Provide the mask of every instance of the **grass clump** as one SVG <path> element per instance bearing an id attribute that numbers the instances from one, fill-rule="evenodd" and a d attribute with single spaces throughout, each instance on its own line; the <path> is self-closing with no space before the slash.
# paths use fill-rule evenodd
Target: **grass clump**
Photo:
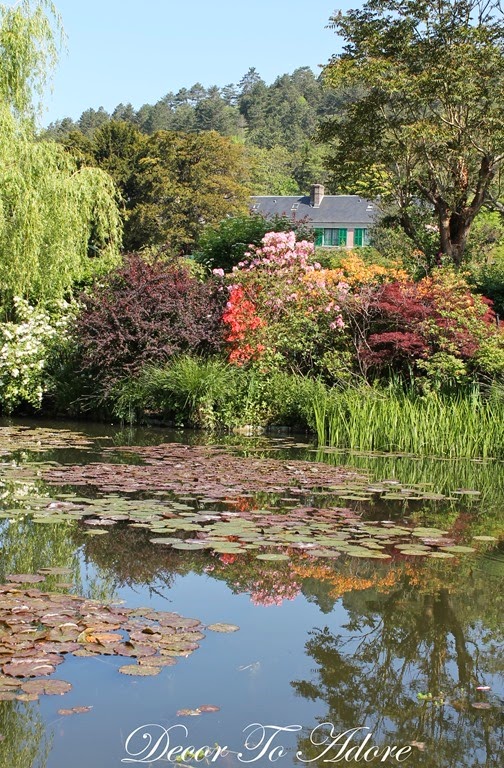
<path id="1" fill-rule="evenodd" d="M 340 390 L 320 390 L 312 404 L 317 436 L 320 444 L 354 450 L 396 452 L 448 457 L 483 458 L 491 457 L 500 458 L 504 456 L 504 399 L 495 391 L 485 398 L 478 389 L 450 396 L 432 392 L 425 395 L 391 386 L 386 389 L 368 387 Z"/>

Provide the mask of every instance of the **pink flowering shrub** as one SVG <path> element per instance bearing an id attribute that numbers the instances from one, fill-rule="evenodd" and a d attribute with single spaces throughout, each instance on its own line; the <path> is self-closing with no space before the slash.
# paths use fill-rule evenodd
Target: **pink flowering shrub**
<path id="1" fill-rule="evenodd" d="M 229 297 L 223 317 L 230 362 L 241 365 L 258 359 L 264 369 L 277 366 L 299 373 L 317 372 L 322 357 L 326 351 L 340 345 L 344 339 L 342 332 L 345 326 L 340 305 L 350 287 L 341 280 L 341 271 L 323 270 L 319 264 L 313 263 L 314 245 L 307 241 L 297 242 L 293 232 L 268 232 L 259 246 L 251 246 L 245 257 L 227 277 Z"/>

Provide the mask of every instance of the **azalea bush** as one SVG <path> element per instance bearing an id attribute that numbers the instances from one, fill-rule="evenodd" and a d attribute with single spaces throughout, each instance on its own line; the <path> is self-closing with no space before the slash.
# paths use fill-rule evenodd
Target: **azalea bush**
<path id="1" fill-rule="evenodd" d="M 75 311 L 75 306 L 63 301 L 54 303 L 45 308 L 32 306 L 24 299 L 17 297 L 13 300 L 14 308 L 14 316 L 12 321 L 0 323 L 0 409 L 3 413 L 10 414 L 18 407 L 28 405 L 35 409 L 40 408 L 43 396 L 48 387 L 47 364 L 56 347 L 63 340 Z"/>
<path id="2" fill-rule="evenodd" d="M 265 235 L 260 246 L 251 246 L 245 257 L 226 278 L 229 296 L 223 318 L 230 362 L 241 365 L 258 360 L 262 371 L 276 366 L 301 374 L 317 372 L 324 351 L 337 347 L 345 325 L 340 305 L 350 288 L 342 279 L 341 271 L 322 270 L 321 265 L 314 261 L 314 244 L 308 241 L 297 241 L 294 232 L 270 232 Z M 215 270 L 215 274 L 225 280 L 222 270 Z"/>

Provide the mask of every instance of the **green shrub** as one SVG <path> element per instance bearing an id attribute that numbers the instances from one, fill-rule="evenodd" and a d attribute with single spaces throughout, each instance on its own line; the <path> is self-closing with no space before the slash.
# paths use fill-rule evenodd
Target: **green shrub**
<path id="1" fill-rule="evenodd" d="M 144 369 L 138 376 L 126 378 L 117 385 L 111 398 L 112 412 L 115 417 L 128 421 L 142 420 L 147 415 L 156 416 L 181 426 L 190 426 L 207 429 L 227 429 L 247 425 L 267 427 L 276 424 L 306 428 L 313 423 L 311 403 L 315 393 L 321 385 L 314 380 L 277 371 L 267 373 L 254 367 L 246 369 L 234 367 L 217 358 L 207 360 L 183 355 L 164 366 L 151 366 Z"/>

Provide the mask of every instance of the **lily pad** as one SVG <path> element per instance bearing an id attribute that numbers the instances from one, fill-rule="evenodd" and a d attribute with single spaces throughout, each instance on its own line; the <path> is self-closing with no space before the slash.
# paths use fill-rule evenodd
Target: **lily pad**
<path id="1" fill-rule="evenodd" d="M 68 682 L 61 680 L 56 680 L 35 680 L 26 682 L 21 685 L 22 690 L 26 693 L 31 694 L 44 695 L 63 695 L 72 689 L 72 685 Z"/>
<path id="2" fill-rule="evenodd" d="M 159 674 L 161 670 L 160 666 L 137 665 L 126 665 L 119 668 L 119 672 L 126 675 L 137 676 L 154 676 Z"/>
<path id="3" fill-rule="evenodd" d="M 205 628 L 215 632 L 226 633 L 230 633 L 240 630 L 239 626 L 231 624 L 223 623 L 215 623 L 213 624 L 209 625 Z"/>

